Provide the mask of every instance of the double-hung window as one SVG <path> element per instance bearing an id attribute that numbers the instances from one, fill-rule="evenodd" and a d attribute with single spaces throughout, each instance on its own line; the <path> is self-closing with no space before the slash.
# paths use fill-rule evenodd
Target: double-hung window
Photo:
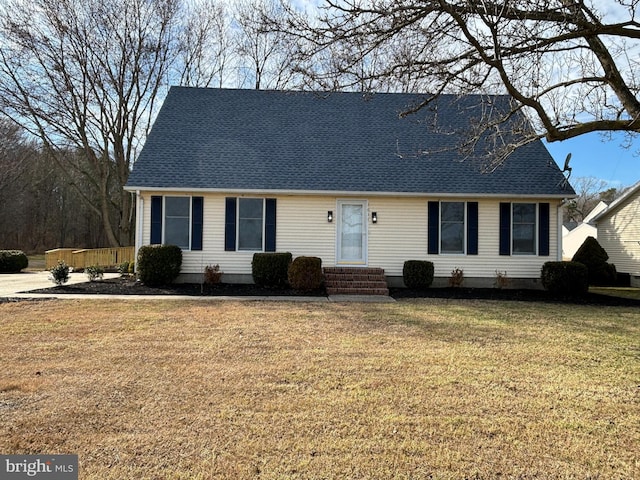
<path id="1" fill-rule="evenodd" d="M 150 244 L 161 244 L 176 245 L 185 250 L 202 250 L 203 234 L 204 197 L 192 196 L 151 196 L 151 219 Z"/>
<path id="2" fill-rule="evenodd" d="M 465 202 L 440 202 L 440 253 L 451 254 L 465 254 Z"/>
<path id="3" fill-rule="evenodd" d="M 537 209 L 535 203 L 512 203 L 512 254 L 526 254 L 535 255 L 537 248 L 536 244 L 537 230 Z"/>
<path id="4" fill-rule="evenodd" d="M 184 250 L 190 249 L 191 204 L 191 197 L 170 197 L 166 196 L 164 199 L 164 244 L 180 246 L 179 247 Z"/>
<path id="5" fill-rule="evenodd" d="M 276 198 L 261 198 L 227 197 L 225 201 L 225 251 L 261 251 L 272 252 L 276 251 Z"/>
<path id="6" fill-rule="evenodd" d="M 432 255 L 443 254 L 455 254 L 478 255 L 478 202 L 468 201 L 428 201 L 428 254 Z"/>
<path id="7" fill-rule="evenodd" d="M 238 250 L 263 251 L 264 214 L 264 199 L 260 198 L 239 198 L 238 209 Z"/>
<path id="8" fill-rule="evenodd" d="M 529 255 L 550 256 L 550 204 L 546 202 L 535 203 L 516 202 L 512 203 L 504 202 L 499 204 L 499 255 Z"/>

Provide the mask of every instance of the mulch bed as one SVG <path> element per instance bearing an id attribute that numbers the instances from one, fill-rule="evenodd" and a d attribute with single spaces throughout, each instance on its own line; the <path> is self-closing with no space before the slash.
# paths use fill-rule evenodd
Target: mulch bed
<path id="1" fill-rule="evenodd" d="M 197 296 L 326 296 L 326 292 L 322 290 L 303 292 L 287 288 L 269 288 L 251 284 L 227 284 L 223 283 L 215 285 L 187 284 L 174 284 L 162 287 L 149 287 L 126 276 L 112 279 L 69 285 L 58 286 L 32 291 L 31 293 L 66 294 L 100 294 L 123 295 L 172 295 Z M 424 290 L 415 290 L 403 288 L 392 288 L 389 295 L 395 299 L 422 298 L 468 299 L 552 302 L 557 303 L 570 303 L 612 306 L 640 306 L 640 300 L 616 297 L 591 293 L 579 298 L 557 298 L 542 290 L 477 288 L 431 288 Z"/>

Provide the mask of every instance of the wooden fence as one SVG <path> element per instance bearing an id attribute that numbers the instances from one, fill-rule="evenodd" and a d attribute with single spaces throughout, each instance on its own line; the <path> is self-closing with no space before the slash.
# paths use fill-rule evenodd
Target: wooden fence
<path id="1" fill-rule="evenodd" d="M 82 269 L 90 266 L 111 267 L 115 267 L 125 262 L 135 262 L 135 247 L 130 246 L 128 247 L 89 249 L 82 249 L 62 248 L 51 250 L 45 252 L 45 261 L 46 269 L 50 269 L 56 265 L 59 261 L 64 261 L 66 264 L 75 269 Z"/>

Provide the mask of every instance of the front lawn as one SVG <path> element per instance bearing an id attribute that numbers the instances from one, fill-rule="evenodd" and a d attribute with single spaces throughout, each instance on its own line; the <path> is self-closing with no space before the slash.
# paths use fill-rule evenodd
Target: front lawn
<path id="1" fill-rule="evenodd" d="M 590 293 L 594 293 L 604 295 L 622 298 L 634 299 L 635 300 L 640 300 L 640 288 L 628 287 L 596 287 L 592 286 L 588 289 Z"/>
<path id="2" fill-rule="evenodd" d="M 224 479 L 417 478 L 454 479 L 535 478 L 640 478 L 640 310 L 633 307 L 602 307 L 522 302 L 427 299 L 385 304 L 333 303 L 130 301 L 33 301 L 0 304 L 0 453 L 78 453 L 81 479 Z"/>

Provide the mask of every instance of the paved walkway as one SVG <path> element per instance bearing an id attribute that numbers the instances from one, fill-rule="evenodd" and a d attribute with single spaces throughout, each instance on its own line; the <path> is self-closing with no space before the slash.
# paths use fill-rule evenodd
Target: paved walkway
<path id="1" fill-rule="evenodd" d="M 201 301 L 224 300 L 247 301 L 289 301 L 312 302 L 362 302 L 373 303 L 394 302 L 394 298 L 382 296 L 346 295 L 336 295 L 328 297 L 306 296 L 254 296 L 250 297 L 244 296 L 237 297 L 227 296 L 189 296 L 167 295 L 108 295 L 90 294 L 86 295 L 80 294 L 49 294 L 27 293 L 33 290 L 54 287 L 53 282 L 49 278 L 49 271 L 30 272 L 11 274 L 0 274 L 0 298 L 24 298 L 97 299 L 142 300 L 184 300 Z M 88 281 L 86 274 L 82 273 L 71 273 L 68 284 L 82 283 Z M 103 278 L 114 278 L 120 275 L 115 273 L 105 273 Z"/>

